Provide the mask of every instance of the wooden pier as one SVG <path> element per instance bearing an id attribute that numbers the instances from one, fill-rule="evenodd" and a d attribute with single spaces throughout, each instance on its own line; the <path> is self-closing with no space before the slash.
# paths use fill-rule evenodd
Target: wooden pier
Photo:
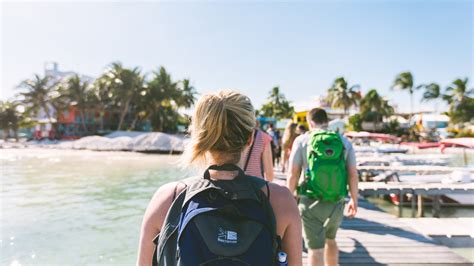
<path id="1" fill-rule="evenodd" d="M 473 263 L 455 253 L 447 247 L 439 244 L 429 237 L 418 232 L 398 218 L 385 212 L 371 204 L 364 199 L 360 199 L 357 216 L 353 219 L 349 219 L 345 218 L 337 235 L 337 242 L 340 250 L 339 257 L 339 261 L 340 265 L 348 265 L 352 266 L 359 265 L 473 265 Z M 367 193 L 399 191 L 400 187 L 383 187 L 383 183 L 376 183 L 378 187 L 360 184 L 361 194 Z M 277 176 L 276 182 L 285 185 L 285 176 L 277 172 Z M 473 187 L 471 186 L 465 190 L 464 187 L 455 191 L 472 191 Z M 307 265 L 307 254 L 304 252 L 304 265 Z M 404 191 L 405 187 L 400 190 Z"/>
<path id="2" fill-rule="evenodd" d="M 458 167 L 441 166 L 429 165 L 410 165 L 406 166 L 402 165 L 400 166 L 357 166 L 357 170 L 368 171 L 386 171 L 402 173 L 408 172 L 422 174 L 434 174 L 445 173 L 443 174 L 451 173 L 454 171 L 460 171 L 467 172 L 473 174 L 474 170 L 466 168 Z"/>
<path id="3" fill-rule="evenodd" d="M 345 218 L 341 227 L 338 232 L 337 240 L 340 251 L 339 261 L 341 265 L 473 265 L 471 262 L 455 253 L 447 247 L 438 244 L 430 238 L 421 234 L 413 229 L 396 217 L 386 213 L 364 200 L 360 200 L 358 212 L 356 218 L 352 219 Z"/>
<path id="4" fill-rule="evenodd" d="M 450 184 L 438 183 L 409 183 L 391 182 L 387 183 L 379 182 L 359 182 L 359 193 L 364 196 L 371 195 L 380 195 L 397 194 L 400 200 L 399 207 L 399 212 L 398 216 L 402 217 L 404 195 L 409 194 L 411 195 L 411 213 L 413 218 L 418 214 L 423 213 L 423 204 L 421 200 L 422 197 L 430 196 L 433 200 L 433 217 L 439 217 L 441 207 L 440 200 L 440 196 L 448 194 L 465 194 L 474 192 L 474 183 L 454 183 Z"/>

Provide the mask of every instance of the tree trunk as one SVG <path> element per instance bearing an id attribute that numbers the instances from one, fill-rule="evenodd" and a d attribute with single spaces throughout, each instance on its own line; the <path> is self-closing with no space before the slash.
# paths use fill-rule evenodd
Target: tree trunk
<path id="1" fill-rule="evenodd" d="M 121 130 L 124 120 L 126 114 L 127 114 L 129 106 L 130 100 L 127 100 L 125 104 L 124 108 L 121 113 L 119 123 L 117 130 Z"/>
<path id="2" fill-rule="evenodd" d="M 18 127 L 13 127 L 14 135 L 16 142 L 19 142 L 18 131 Z"/>
<path id="3" fill-rule="evenodd" d="M 8 141 L 9 131 L 9 127 L 5 127 L 4 129 L 3 127 L 3 134 L 4 132 L 3 138 L 4 136 L 4 142 L 7 142 Z"/>
<path id="4" fill-rule="evenodd" d="M 81 122 L 84 132 L 84 134 L 87 134 L 87 127 L 85 121 L 85 117 L 84 110 L 80 109 L 82 110 L 80 110 Z"/>
<path id="5" fill-rule="evenodd" d="M 135 130 L 135 126 L 138 119 L 139 115 L 137 114 L 131 124 L 130 128 L 133 130 Z"/>
<path id="6" fill-rule="evenodd" d="M 103 131 L 104 129 L 104 115 L 105 111 L 100 111 L 100 130 Z"/>
<path id="7" fill-rule="evenodd" d="M 412 118 L 413 114 L 413 94 L 414 93 L 410 92 L 410 118 Z"/>

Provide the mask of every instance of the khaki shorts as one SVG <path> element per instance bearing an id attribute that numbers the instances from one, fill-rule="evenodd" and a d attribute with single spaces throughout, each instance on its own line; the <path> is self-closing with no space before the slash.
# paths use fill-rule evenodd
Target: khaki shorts
<path id="1" fill-rule="evenodd" d="M 343 212 L 345 203 L 343 199 L 337 202 L 326 202 L 319 200 L 305 197 L 301 197 L 298 206 L 302 220 L 303 226 L 303 237 L 307 247 L 310 249 L 319 249 L 324 248 L 326 239 L 335 239 L 337 231 L 341 224 L 343 219 Z M 330 218 L 326 225 L 327 226 L 323 226 L 328 218 Z"/>

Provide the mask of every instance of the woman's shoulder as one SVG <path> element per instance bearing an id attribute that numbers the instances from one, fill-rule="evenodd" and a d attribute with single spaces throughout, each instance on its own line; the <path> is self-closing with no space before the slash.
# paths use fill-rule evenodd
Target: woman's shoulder
<path id="1" fill-rule="evenodd" d="M 270 200 L 274 199 L 275 201 L 280 202 L 287 202 L 290 200 L 288 199 L 294 200 L 293 196 L 289 190 L 286 186 L 282 186 L 278 184 L 271 182 L 268 183 L 268 184 L 270 192 Z"/>
<path id="2" fill-rule="evenodd" d="M 155 192 L 149 204 L 148 208 L 153 210 L 154 209 L 159 209 L 161 208 L 168 209 L 171 205 L 173 201 L 186 187 L 186 180 L 167 183 L 159 187 Z"/>
<path id="3" fill-rule="evenodd" d="M 284 210 L 290 208 L 294 205 L 294 200 L 293 196 L 290 191 L 286 186 L 282 186 L 272 182 L 268 182 L 268 187 L 270 191 L 269 199 L 273 209 L 276 213 L 279 209 Z M 264 192 L 267 193 L 267 191 Z"/>

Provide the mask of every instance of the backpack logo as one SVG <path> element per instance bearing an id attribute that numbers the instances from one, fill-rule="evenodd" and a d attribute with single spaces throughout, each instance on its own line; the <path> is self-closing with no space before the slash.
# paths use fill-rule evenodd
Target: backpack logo
<path id="1" fill-rule="evenodd" d="M 333 156 L 334 152 L 334 150 L 332 149 L 326 149 L 325 152 L 327 156 Z"/>
<path id="2" fill-rule="evenodd" d="M 228 230 L 224 230 L 224 229 L 220 227 L 219 230 L 219 232 L 217 238 L 218 242 L 229 244 L 237 244 L 238 235 L 237 232 L 232 231 Z"/>

